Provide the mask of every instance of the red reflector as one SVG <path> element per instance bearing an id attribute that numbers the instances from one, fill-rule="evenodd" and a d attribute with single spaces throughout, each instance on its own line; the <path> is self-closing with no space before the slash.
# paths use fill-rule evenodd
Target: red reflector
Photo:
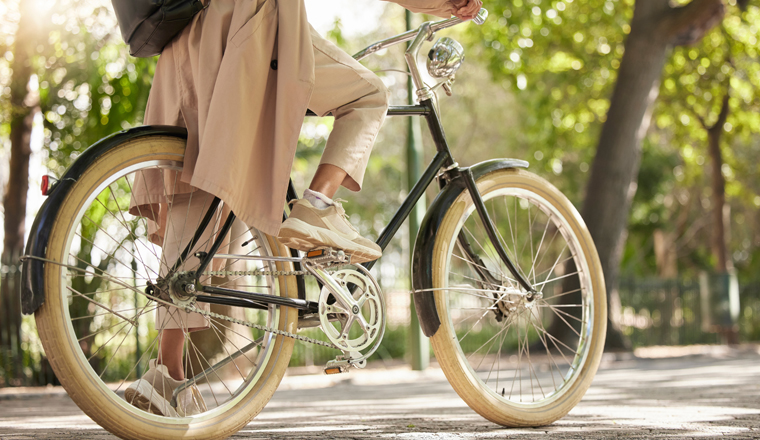
<path id="1" fill-rule="evenodd" d="M 43 196 L 48 196 L 49 182 L 50 179 L 48 175 L 43 175 L 42 178 L 41 185 L 40 189 Z"/>

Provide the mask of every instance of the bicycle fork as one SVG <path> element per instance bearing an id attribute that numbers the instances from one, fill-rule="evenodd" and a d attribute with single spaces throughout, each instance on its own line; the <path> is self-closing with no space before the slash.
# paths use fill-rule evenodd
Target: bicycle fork
<path id="1" fill-rule="evenodd" d="M 528 293 L 529 300 L 536 292 L 536 291 L 514 264 L 509 257 L 503 246 L 501 241 L 498 237 L 495 227 L 488 213 L 470 168 L 462 168 L 460 173 L 464 180 L 465 185 L 470 194 L 479 217 L 492 244 L 501 260 L 506 266 L 517 281 Z M 479 258 L 472 250 L 464 234 L 460 234 L 458 239 L 463 249 L 474 264 L 486 267 L 482 262 L 478 263 Z M 479 269 L 477 272 L 484 277 L 484 282 L 490 282 L 488 278 L 492 278 L 489 274 L 487 279 Z"/>

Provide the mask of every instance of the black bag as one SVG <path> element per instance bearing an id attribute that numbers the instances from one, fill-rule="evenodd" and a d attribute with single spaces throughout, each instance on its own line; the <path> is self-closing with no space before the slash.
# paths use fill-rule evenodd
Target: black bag
<path id="1" fill-rule="evenodd" d="M 163 49 L 171 40 L 177 34 L 188 25 L 195 15 L 206 7 L 200 0 L 112 0 L 118 23 L 124 40 L 130 47 L 130 55 L 137 57 L 150 57 L 160 54 Z"/>

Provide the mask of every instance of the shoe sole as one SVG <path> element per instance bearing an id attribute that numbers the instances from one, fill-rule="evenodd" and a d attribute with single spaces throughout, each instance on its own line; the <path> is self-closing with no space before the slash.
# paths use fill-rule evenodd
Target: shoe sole
<path id="1" fill-rule="evenodd" d="M 124 397 L 125 401 L 138 408 L 147 412 L 162 416 L 175 417 L 180 417 L 175 409 L 171 407 L 170 403 L 154 390 L 150 384 L 144 381 L 140 380 L 125 390 Z"/>
<path id="2" fill-rule="evenodd" d="M 278 238 L 282 243 L 291 248 L 303 251 L 308 251 L 322 247 L 330 247 L 342 250 L 351 256 L 351 262 L 357 264 L 378 259 L 383 255 L 365 246 L 361 246 L 352 241 L 342 237 L 338 234 L 326 229 L 313 227 L 307 223 L 295 218 L 291 218 L 286 221 L 291 225 L 285 225 L 281 228 Z"/>

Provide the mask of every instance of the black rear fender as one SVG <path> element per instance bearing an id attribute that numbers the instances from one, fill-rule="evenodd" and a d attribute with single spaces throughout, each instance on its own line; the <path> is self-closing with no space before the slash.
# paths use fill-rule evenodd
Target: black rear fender
<path id="1" fill-rule="evenodd" d="M 84 172 L 88 168 L 103 154 L 124 143 L 140 137 L 151 136 L 169 136 L 186 139 L 188 134 L 185 128 L 170 126 L 142 126 L 116 133 L 105 138 L 92 145 L 80 155 L 59 180 L 51 188 L 47 199 L 41 207 L 32 225 L 25 251 L 25 255 L 39 258 L 46 258 L 46 253 L 50 231 L 64 200 L 73 186 Z M 23 314 L 33 314 L 44 302 L 44 273 L 45 263 L 37 259 L 25 258 L 22 264 L 22 289 L 21 294 L 22 310 Z"/>

